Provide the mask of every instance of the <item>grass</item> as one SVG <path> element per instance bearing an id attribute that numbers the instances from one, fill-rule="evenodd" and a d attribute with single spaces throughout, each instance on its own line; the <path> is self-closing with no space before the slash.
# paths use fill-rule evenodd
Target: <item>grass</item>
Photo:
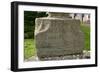
<path id="1" fill-rule="evenodd" d="M 24 50 L 25 48 L 24 53 L 24 59 L 27 59 L 32 56 L 36 55 L 36 52 L 35 43 L 34 39 L 25 39 L 24 42 Z M 81 26 L 81 30 L 83 31 L 85 39 L 85 45 L 84 49 L 86 50 L 90 50 L 90 27 L 82 25 Z"/>
<path id="2" fill-rule="evenodd" d="M 81 25 L 81 29 L 84 34 L 85 41 L 85 45 L 84 50 L 90 50 L 90 27 L 83 24 Z"/>
<path id="3" fill-rule="evenodd" d="M 36 53 L 35 43 L 34 39 L 25 39 L 24 42 L 24 59 L 28 59 L 30 57 L 35 55 Z"/>

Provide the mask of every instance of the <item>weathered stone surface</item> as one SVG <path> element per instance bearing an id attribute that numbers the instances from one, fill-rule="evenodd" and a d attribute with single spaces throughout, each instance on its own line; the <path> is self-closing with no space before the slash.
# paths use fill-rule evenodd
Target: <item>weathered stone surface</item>
<path id="1" fill-rule="evenodd" d="M 72 19 L 65 17 L 69 15 L 68 14 L 58 13 L 50 13 L 48 17 L 38 18 L 36 20 L 35 35 L 36 45 L 37 51 L 37 55 L 40 59 L 46 57 L 62 56 L 69 55 L 78 54 L 82 54 L 82 53 L 84 46 L 84 39 L 83 34 L 80 29 L 80 22 L 81 21 Z"/>
<path id="2" fill-rule="evenodd" d="M 29 61 L 38 61 L 42 60 L 43 61 L 56 60 L 67 60 L 80 59 L 90 59 L 90 51 L 85 51 L 84 49 L 83 54 L 76 55 L 78 54 L 74 55 L 69 55 L 63 56 L 51 57 L 45 57 L 40 59 L 36 56 L 33 56 L 28 59 L 24 60 L 28 62 Z"/>

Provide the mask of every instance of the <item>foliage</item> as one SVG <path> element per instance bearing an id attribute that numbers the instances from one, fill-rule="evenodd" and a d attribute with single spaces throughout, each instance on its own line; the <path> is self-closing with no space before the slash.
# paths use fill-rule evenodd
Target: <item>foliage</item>
<path id="1" fill-rule="evenodd" d="M 35 19 L 39 17 L 43 17 L 47 16 L 46 12 L 42 12 L 30 11 L 24 11 L 24 38 L 27 39 L 34 38 L 34 34 L 35 24 Z"/>

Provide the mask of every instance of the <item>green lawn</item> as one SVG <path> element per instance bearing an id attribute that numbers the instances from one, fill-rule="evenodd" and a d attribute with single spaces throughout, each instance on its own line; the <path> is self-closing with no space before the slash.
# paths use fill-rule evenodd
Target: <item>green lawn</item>
<path id="1" fill-rule="evenodd" d="M 90 27 L 89 26 L 85 26 L 83 25 L 85 24 L 81 25 L 81 30 L 83 31 L 85 40 L 85 45 L 84 49 L 86 50 L 90 50 Z"/>
<path id="2" fill-rule="evenodd" d="M 35 55 L 36 53 L 35 43 L 34 39 L 25 39 L 24 42 L 24 59 L 28 59 L 30 57 Z"/>
<path id="3" fill-rule="evenodd" d="M 30 57 L 35 55 L 36 53 L 35 43 L 34 39 L 25 39 L 24 42 L 24 50 L 25 48 L 24 53 L 24 59 L 28 59 Z M 83 31 L 85 38 L 85 48 L 83 49 L 88 50 L 90 50 L 90 27 L 81 25 L 81 30 Z"/>

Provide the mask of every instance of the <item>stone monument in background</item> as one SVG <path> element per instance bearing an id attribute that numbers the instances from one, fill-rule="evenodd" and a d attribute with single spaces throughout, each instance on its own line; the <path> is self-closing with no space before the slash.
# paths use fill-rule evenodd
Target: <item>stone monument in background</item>
<path id="1" fill-rule="evenodd" d="M 43 58 L 50 57 L 64 56 L 77 54 L 81 54 L 83 53 L 84 45 L 84 36 L 80 29 L 80 21 L 78 20 L 72 19 L 70 18 L 68 13 L 63 13 L 49 12 L 48 15 L 48 17 L 36 18 L 35 33 L 35 39 L 36 43 L 37 55 L 40 60 L 43 60 Z"/>

